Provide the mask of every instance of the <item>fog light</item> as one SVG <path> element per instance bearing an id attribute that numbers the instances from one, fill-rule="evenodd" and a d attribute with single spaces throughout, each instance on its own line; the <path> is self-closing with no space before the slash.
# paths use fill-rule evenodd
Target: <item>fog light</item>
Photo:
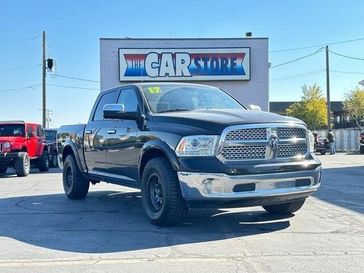
<path id="1" fill-rule="evenodd" d="M 212 180 L 214 179 L 207 179 L 202 182 L 204 188 L 206 192 L 206 193 L 210 194 L 212 191 Z"/>

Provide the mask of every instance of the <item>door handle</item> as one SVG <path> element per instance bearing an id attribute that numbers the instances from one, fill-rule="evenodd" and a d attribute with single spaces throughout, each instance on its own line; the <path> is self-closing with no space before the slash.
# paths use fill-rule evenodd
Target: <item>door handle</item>
<path id="1" fill-rule="evenodd" d="M 85 134 L 91 134 L 92 132 L 92 130 L 85 130 Z"/>
<path id="2" fill-rule="evenodd" d="M 110 129 L 106 132 L 109 134 L 115 134 L 116 133 L 116 129 Z"/>

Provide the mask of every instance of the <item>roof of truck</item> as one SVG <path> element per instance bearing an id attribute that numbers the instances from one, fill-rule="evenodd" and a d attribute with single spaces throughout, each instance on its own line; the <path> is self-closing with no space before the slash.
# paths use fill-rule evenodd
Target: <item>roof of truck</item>
<path id="1" fill-rule="evenodd" d="M 15 120 L 11 121 L 0 121 L 0 124 L 25 124 L 36 125 L 40 125 L 37 123 L 31 122 L 27 122 L 20 120 Z"/>

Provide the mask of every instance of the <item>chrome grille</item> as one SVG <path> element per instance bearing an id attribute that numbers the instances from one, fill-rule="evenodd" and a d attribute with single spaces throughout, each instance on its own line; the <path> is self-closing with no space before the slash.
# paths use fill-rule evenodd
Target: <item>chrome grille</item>
<path id="1" fill-rule="evenodd" d="M 307 144 L 280 144 L 278 147 L 277 158 L 288 158 L 305 155 L 307 152 Z"/>
<path id="2" fill-rule="evenodd" d="M 218 158 L 223 161 L 263 160 L 278 159 L 288 159 L 300 156 L 304 156 L 308 154 L 307 139 L 307 131 L 305 127 L 300 125 L 295 126 L 283 124 L 259 124 L 255 125 L 250 125 L 232 126 L 225 129 L 222 135 L 219 151 Z M 275 141 L 271 141 L 273 136 Z M 276 141 L 278 136 L 278 142 Z"/>
<path id="3" fill-rule="evenodd" d="M 241 129 L 233 130 L 227 133 L 225 140 L 263 140 L 267 139 L 267 132 L 266 128 L 250 128 L 248 129 Z"/>
<path id="4" fill-rule="evenodd" d="M 306 138 L 306 130 L 301 128 L 278 128 L 277 131 L 279 139 L 283 139 L 298 138 Z"/>
<path id="5" fill-rule="evenodd" d="M 258 145 L 254 146 L 242 146 L 224 147 L 221 154 L 227 160 L 239 160 L 260 159 L 265 159 L 266 147 L 265 145 Z"/>

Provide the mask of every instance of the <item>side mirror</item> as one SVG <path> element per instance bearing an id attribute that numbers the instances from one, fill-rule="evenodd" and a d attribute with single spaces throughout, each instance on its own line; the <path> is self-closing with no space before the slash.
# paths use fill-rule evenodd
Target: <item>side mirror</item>
<path id="1" fill-rule="evenodd" d="M 248 106 L 248 109 L 254 111 L 262 111 L 261 107 L 257 105 L 252 104 Z"/>
<path id="2" fill-rule="evenodd" d="M 125 111 L 125 108 L 123 104 L 105 104 L 103 108 L 103 117 L 107 119 L 122 119 L 133 120 L 137 120 L 141 119 L 141 113 L 138 111 L 129 112 Z"/>

